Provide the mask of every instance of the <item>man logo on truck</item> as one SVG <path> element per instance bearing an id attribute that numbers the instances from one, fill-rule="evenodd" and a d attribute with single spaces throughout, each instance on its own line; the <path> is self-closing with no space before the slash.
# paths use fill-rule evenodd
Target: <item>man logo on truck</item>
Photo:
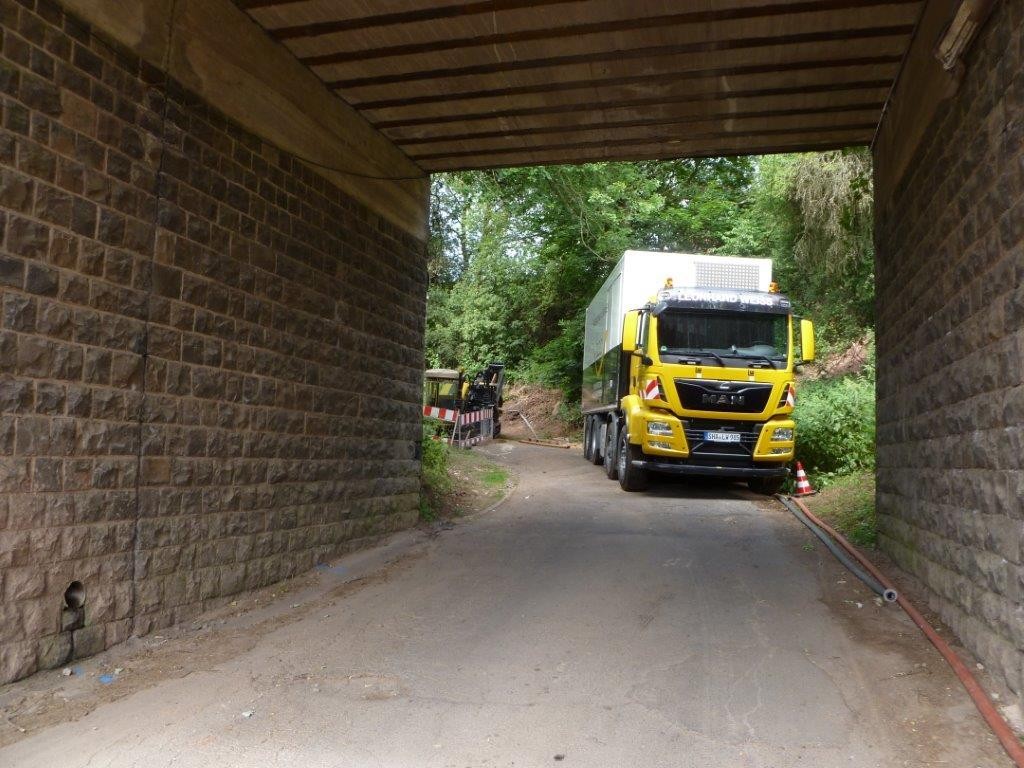
<path id="1" fill-rule="evenodd" d="M 715 405 L 719 404 L 734 405 L 745 405 L 745 396 L 741 395 L 730 395 L 702 394 L 702 404 L 707 405 Z"/>

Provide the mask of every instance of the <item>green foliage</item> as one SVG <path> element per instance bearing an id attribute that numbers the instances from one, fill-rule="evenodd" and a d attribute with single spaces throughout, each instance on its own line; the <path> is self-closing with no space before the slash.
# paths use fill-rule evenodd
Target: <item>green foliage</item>
<path id="1" fill-rule="evenodd" d="M 496 466 L 483 472 L 481 479 L 486 486 L 494 488 L 500 488 L 505 486 L 508 481 L 509 474 L 507 470 Z"/>
<path id="2" fill-rule="evenodd" d="M 809 382 L 800 387 L 795 417 L 797 424 L 797 455 L 808 472 L 819 476 L 842 475 L 874 469 L 875 415 L 875 389 L 873 380 L 860 376 L 850 376 Z"/>
<path id="3" fill-rule="evenodd" d="M 582 374 L 582 362 L 585 310 L 580 310 L 574 317 L 558 322 L 559 334 L 546 343 L 536 348 L 521 364 L 520 377 L 525 380 L 545 386 L 559 388 L 566 392 L 572 393 L 579 388 Z"/>
<path id="4" fill-rule="evenodd" d="M 844 513 L 837 521 L 838 529 L 855 545 L 873 549 L 877 543 L 877 522 L 874 495 L 859 497 Z"/>
<path id="5" fill-rule="evenodd" d="M 427 363 L 475 370 L 492 360 L 505 361 L 510 377 L 562 388 L 573 400 L 578 393 L 581 379 L 582 333 L 585 308 L 615 262 L 626 249 L 706 251 L 720 247 L 741 206 L 756 166 L 751 158 L 714 158 L 665 162 L 603 163 L 435 175 L 429 251 L 431 283 L 426 333 Z"/>
<path id="6" fill-rule="evenodd" d="M 823 486 L 823 492 L 809 501 L 813 511 L 829 523 L 856 545 L 873 548 L 877 541 L 877 528 L 875 504 L 875 487 L 874 478 L 871 473 L 859 473 L 831 480 Z"/>
<path id="7" fill-rule="evenodd" d="M 424 420 L 421 448 L 422 457 L 421 465 L 420 515 L 422 520 L 430 521 L 436 519 L 441 509 L 441 499 L 453 489 L 453 481 L 449 474 L 449 447 L 446 441 L 433 439 L 436 433 L 436 424 L 431 420 Z"/>
<path id="8" fill-rule="evenodd" d="M 581 403 L 577 401 L 567 402 L 563 400 L 558 405 L 558 409 L 557 414 L 560 421 L 569 426 L 577 428 L 582 430 L 584 424 Z"/>
<path id="9" fill-rule="evenodd" d="M 812 154 L 553 166 L 435 175 L 432 182 L 431 237 L 428 249 L 431 282 L 426 332 L 427 362 L 433 366 L 463 366 L 471 372 L 494 360 L 506 363 L 509 378 L 559 387 L 574 401 L 580 389 L 583 318 L 587 304 L 625 249 L 638 249 L 725 253 L 773 258 L 777 280 L 800 312 L 816 321 L 823 351 L 859 337 L 873 322 L 872 188 L 870 154 L 859 149 Z"/>
<path id="10" fill-rule="evenodd" d="M 797 312 L 813 318 L 819 326 L 819 335 L 837 345 L 846 345 L 873 325 L 874 277 L 872 168 L 870 154 L 865 148 L 817 153 L 761 157 L 747 203 L 736 219 L 720 251 L 725 253 L 773 258 L 775 278 L 794 302 Z"/>

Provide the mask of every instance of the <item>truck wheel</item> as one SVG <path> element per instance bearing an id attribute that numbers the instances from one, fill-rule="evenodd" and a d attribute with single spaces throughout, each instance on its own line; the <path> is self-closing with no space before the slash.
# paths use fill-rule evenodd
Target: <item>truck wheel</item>
<path id="1" fill-rule="evenodd" d="M 585 460 L 590 461 L 592 456 L 592 444 L 593 418 L 589 416 L 585 418 L 585 423 L 583 445 L 583 455 Z"/>
<path id="2" fill-rule="evenodd" d="M 784 481 L 784 477 L 759 477 L 748 480 L 748 486 L 750 490 L 758 494 L 771 495 L 778 493 L 782 486 Z"/>
<path id="3" fill-rule="evenodd" d="M 630 492 L 646 490 L 648 483 L 648 474 L 646 470 L 633 466 L 631 461 L 641 459 L 642 455 L 638 448 L 629 443 L 627 431 L 623 430 L 620 435 L 617 454 L 618 478 L 620 486 L 624 491 Z"/>
<path id="4" fill-rule="evenodd" d="M 591 451 L 590 460 L 593 465 L 601 465 L 603 458 L 601 450 L 601 443 L 600 439 L 601 433 L 601 421 L 600 417 L 594 416 L 591 430 Z"/>
<path id="5" fill-rule="evenodd" d="M 607 477 L 612 480 L 616 479 L 618 475 L 618 467 L 619 427 L 617 420 L 613 420 L 609 424 L 607 431 L 607 439 L 605 444 L 604 469 Z"/>

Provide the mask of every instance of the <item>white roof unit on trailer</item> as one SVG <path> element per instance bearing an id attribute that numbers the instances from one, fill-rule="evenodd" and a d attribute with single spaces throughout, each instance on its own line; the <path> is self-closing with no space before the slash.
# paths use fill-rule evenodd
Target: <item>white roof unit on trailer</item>
<path id="1" fill-rule="evenodd" d="M 428 379 L 455 379 L 459 378 L 459 371 L 454 369 L 429 369 L 425 371 L 424 377 Z"/>
<path id="2" fill-rule="evenodd" d="M 670 278 L 675 287 L 716 288 L 756 291 L 768 291 L 772 280 L 772 261 L 768 259 L 713 255 L 639 251 L 629 250 L 618 262 L 587 309 L 583 365 L 588 366 L 621 343 L 622 319 L 627 311 L 639 308 L 654 298 Z"/>

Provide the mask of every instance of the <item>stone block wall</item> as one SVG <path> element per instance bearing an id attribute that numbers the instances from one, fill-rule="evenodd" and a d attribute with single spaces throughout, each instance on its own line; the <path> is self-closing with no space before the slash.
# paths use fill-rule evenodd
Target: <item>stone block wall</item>
<path id="1" fill-rule="evenodd" d="M 975 654 L 1002 676 L 1019 696 L 1024 688 L 1024 284 L 1024 1 L 1004 0 L 996 8 L 966 58 L 966 72 L 956 92 L 941 103 L 898 188 L 877 190 L 882 201 L 877 220 L 878 494 L 882 546 L 929 588 L 932 606 Z"/>
<path id="2" fill-rule="evenodd" d="M 412 523 L 417 517 L 422 353 L 426 276 L 423 243 L 350 199 L 302 163 L 240 129 L 125 50 L 109 44 L 51 0 L 0 0 L 2 129 L 0 133 L 0 683 L 191 617 L 219 598 L 298 574 L 325 558 Z M 78 581 L 85 597 L 81 611 L 65 609 L 65 590 Z"/>

